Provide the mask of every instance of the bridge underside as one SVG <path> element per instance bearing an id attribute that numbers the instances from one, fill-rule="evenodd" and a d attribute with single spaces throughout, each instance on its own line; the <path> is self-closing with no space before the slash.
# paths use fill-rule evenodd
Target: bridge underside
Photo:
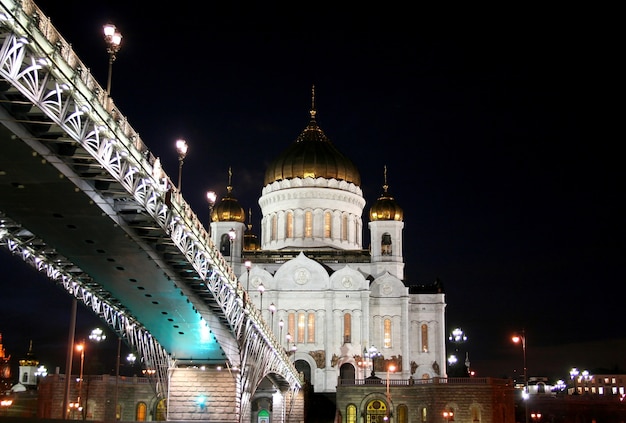
<path id="1" fill-rule="evenodd" d="M 126 193 L 100 169 L 68 142 L 59 141 L 63 135 L 46 133 L 51 142 L 40 134 L 29 135 L 31 141 L 56 150 L 56 154 L 67 151 L 68 168 L 81 173 L 76 177 L 81 180 L 92 174 L 94 185 L 106 187 L 109 198 L 101 200 L 113 204 L 124 220 L 116 222 L 70 179 L 4 126 L 0 126 L 0 147 L 3 153 L 0 157 L 0 210 L 43 240 L 55 240 L 49 247 L 55 251 L 55 256 L 71 257 L 79 278 L 84 274 L 94 281 L 92 288 L 102 296 L 137 318 L 176 360 L 225 363 L 226 357 L 207 322 L 172 279 L 184 276 L 193 283 L 202 283 L 196 272 L 160 228 L 131 201 L 125 199 Z M 146 250 L 138 244 L 137 239 L 153 250 Z M 153 251 L 162 252 L 157 257 Z"/>

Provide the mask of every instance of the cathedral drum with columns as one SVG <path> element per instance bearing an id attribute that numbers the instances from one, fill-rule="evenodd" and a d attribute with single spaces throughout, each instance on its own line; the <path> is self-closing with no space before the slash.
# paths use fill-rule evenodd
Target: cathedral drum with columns
<path id="1" fill-rule="evenodd" d="M 363 248 L 363 213 L 366 203 L 360 185 L 360 174 L 355 165 L 338 150 L 317 124 L 314 97 L 309 122 L 301 134 L 267 168 L 259 204 L 262 212 L 260 240 L 253 233 L 251 223 L 245 224 L 246 214 L 234 196 L 230 169 L 227 195 L 216 204 L 211 213 L 211 238 L 232 265 L 242 286 L 255 306 L 260 308 L 264 317 L 314 392 L 336 392 L 338 380 L 363 380 L 387 371 L 392 363 L 396 370 L 388 377 L 399 379 L 430 379 L 445 376 L 445 297 L 439 284 L 412 286 L 404 280 L 403 233 L 403 211 L 389 191 L 386 166 L 384 170 L 383 193 L 369 208 L 369 248 Z"/>

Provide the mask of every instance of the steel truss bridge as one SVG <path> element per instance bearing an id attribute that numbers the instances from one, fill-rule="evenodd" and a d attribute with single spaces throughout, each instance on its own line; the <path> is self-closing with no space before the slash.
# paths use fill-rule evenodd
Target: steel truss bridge
<path id="1" fill-rule="evenodd" d="M 42 12 L 31 0 L 0 0 L 0 186 L 0 244 L 34 267 L 92 310 L 137 351 L 153 374 L 157 395 L 168 398 L 168 370 L 177 366 L 220 363 L 239 371 L 238 392 L 242 416 L 247 413 L 252 395 L 265 377 L 284 392 L 297 393 L 302 386 L 298 373 L 258 311 L 249 301 L 231 268 L 212 242 L 203 226 L 126 118 Z"/>

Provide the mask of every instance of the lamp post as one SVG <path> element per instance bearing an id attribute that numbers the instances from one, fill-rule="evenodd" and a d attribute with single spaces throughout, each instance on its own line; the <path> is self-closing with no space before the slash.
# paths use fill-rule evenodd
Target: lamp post
<path id="1" fill-rule="evenodd" d="M 375 358 L 381 356 L 381 354 L 373 344 L 368 350 L 372 365 L 371 377 L 375 377 Z"/>
<path id="2" fill-rule="evenodd" d="M 258 287 L 257 288 L 260 294 L 260 306 L 259 308 L 261 312 L 261 316 L 262 314 L 263 307 L 262 303 L 263 299 L 263 294 L 265 290 L 265 288 L 262 282 L 258 285 Z"/>
<path id="3" fill-rule="evenodd" d="M 573 390 L 572 394 L 576 393 L 577 391 L 577 386 L 579 371 L 577 368 L 572 368 L 570 371 L 570 377 L 572 381 Z"/>
<path id="4" fill-rule="evenodd" d="M 525 409 L 525 422 L 527 423 L 529 422 L 528 401 L 529 397 L 528 382 L 527 368 L 526 355 L 526 340 L 525 331 L 523 328 L 521 335 L 514 335 L 511 340 L 515 343 L 521 343 L 523 352 L 523 357 L 524 379 L 524 391 L 522 397 L 524 401 Z"/>
<path id="5" fill-rule="evenodd" d="M 107 90 L 107 95 L 110 96 L 111 90 L 112 71 L 113 63 L 116 59 L 116 53 L 120 50 L 122 37 L 121 33 L 116 30 L 116 26 L 112 24 L 106 24 L 103 28 L 105 42 L 107 47 L 107 52 L 109 55 L 109 65 L 108 69 Z"/>
<path id="6" fill-rule="evenodd" d="M 114 403 L 114 415 L 117 422 L 121 417 L 120 415 L 118 418 L 118 405 L 119 383 L 120 364 L 121 348 L 121 343 L 122 339 L 120 334 L 118 334 L 118 343 L 117 347 L 116 366 L 115 386 Z"/>
<path id="7" fill-rule="evenodd" d="M 230 249 L 229 254 L 230 256 L 231 268 L 233 267 L 234 247 L 234 242 L 236 238 L 236 232 L 234 228 L 231 228 L 228 233 L 230 245 Z"/>
<path id="8" fill-rule="evenodd" d="M 76 348 L 80 353 L 80 363 L 79 384 L 79 388 L 77 402 L 78 409 L 81 413 L 81 419 L 84 419 L 82 413 L 83 415 L 82 397 L 83 375 L 84 368 L 85 350 L 85 346 L 84 341 L 82 343 L 77 345 Z"/>
<path id="9" fill-rule="evenodd" d="M 272 328 L 272 332 L 274 330 L 273 327 L 273 323 L 274 313 L 275 313 L 277 308 L 276 307 L 274 303 L 273 302 L 269 305 L 269 309 L 271 316 L 271 323 L 270 327 Z"/>
<path id="10" fill-rule="evenodd" d="M 133 353 L 129 353 L 129 354 L 126 358 L 131 368 L 133 368 L 137 357 Z M 134 376 L 134 369 L 132 369 L 133 370 L 132 372 Z"/>
<path id="11" fill-rule="evenodd" d="M 209 236 L 211 236 L 212 213 L 217 197 L 216 193 L 213 191 L 208 191 L 206 194 L 208 203 L 209 205 L 209 218 L 208 223 L 209 221 L 208 230 Z"/>
<path id="12" fill-rule="evenodd" d="M 386 386 L 387 408 L 387 419 L 386 417 L 387 421 L 391 413 L 389 413 L 391 406 L 390 384 L 390 372 L 395 372 L 396 368 L 394 364 L 389 364 L 387 368 Z"/>
<path id="13" fill-rule="evenodd" d="M 252 264 L 250 260 L 246 260 L 245 263 L 246 270 L 247 272 L 247 277 L 246 290 L 248 293 L 249 289 L 250 275 L 251 266 Z"/>
<path id="14" fill-rule="evenodd" d="M 282 332 L 284 324 L 284 322 L 282 318 L 281 318 L 279 322 L 279 339 L 281 347 L 282 349 Z"/>
<path id="15" fill-rule="evenodd" d="M 186 157 L 188 150 L 188 146 L 186 141 L 182 139 L 178 139 L 176 142 L 176 149 L 178 153 L 179 168 L 178 183 L 178 191 L 181 192 L 182 180 L 182 171 L 184 160 Z"/>

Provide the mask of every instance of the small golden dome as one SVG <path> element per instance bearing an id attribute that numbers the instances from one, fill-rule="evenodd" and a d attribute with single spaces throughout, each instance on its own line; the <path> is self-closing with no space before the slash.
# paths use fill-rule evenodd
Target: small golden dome
<path id="1" fill-rule="evenodd" d="M 383 186 L 384 193 L 373 203 L 370 209 L 370 221 L 392 220 L 399 221 L 403 221 L 403 211 L 402 209 L 395 200 L 388 192 L 387 177 L 386 178 L 387 170 L 385 165 L 385 182 Z"/>
<path id="2" fill-rule="evenodd" d="M 355 165 L 336 148 L 320 128 L 315 119 L 314 94 L 313 96 L 313 106 L 310 112 L 311 119 L 308 125 L 295 141 L 270 164 L 265 173 L 264 186 L 276 181 L 295 178 L 324 178 L 342 180 L 360 186 L 360 175 Z"/>
<path id="3" fill-rule="evenodd" d="M 245 212 L 239 203 L 237 199 L 232 196 L 232 189 L 231 182 L 232 172 L 229 167 L 229 184 L 227 187 L 228 192 L 226 197 L 222 198 L 220 202 L 216 204 L 211 213 L 211 221 L 216 222 L 221 222 L 230 221 L 243 223 L 245 220 Z"/>

